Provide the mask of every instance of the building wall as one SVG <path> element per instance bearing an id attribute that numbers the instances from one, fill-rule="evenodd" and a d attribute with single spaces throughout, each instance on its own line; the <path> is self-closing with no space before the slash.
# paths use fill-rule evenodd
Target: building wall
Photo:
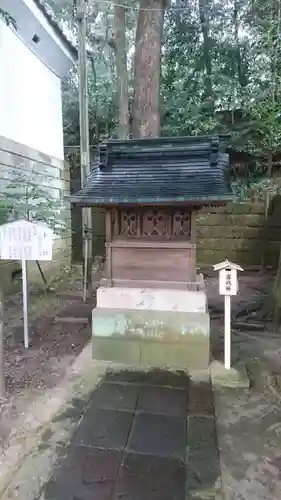
<path id="1" fill-rule="evenodd" d="M 25 45 L 54 73 L 61 78 L 67 76 L 77 57 L 65 41 L 61 39 L 56 29 L 50 23 L 37 4 L 44 3 L 40 0 L 0 0 L 1 8 L 12 16 L 16 24 L 16 33 L 17 37 L 24 41 Z M 72 38 L 71 31 L 67 34 Z"/>
<path id="2" fill-rule="evenodd" d="M 0 20 L 0 66 L 1 70 L 0 87 L 0 135 L 33 149 L 62 160 L 64 155 L 63 146 L 61 87 L 60 79 L 37 58 L 35 54 L 28 49 L 13 30 Z"/>
<path id="3" fill-rule="evenodd" d="M 198 266 L 206 266 L 215 264 L 226 258 L 244 266 L 244 267 L 259 266 L 263 255 L 265 256 L 265 264 L 271 266 L 276 267 L 278 262 L 279 253 L 279 249 L 281 241 L 281 221 L 280 217 L 281 203 L 280 197 L 275 197 L 270 204 L 267 220 L 265 217 L 265 206 L 263 202 L 259 201 L 255 201 L 247 203 L 234 203 L 222 208 L 205 209 L 200 212 L 197 217 L 197 260 Z"/>
<path id="4" fill-rule="evenodd" d="M 41 188 L 51 197 L 57 200 L 62 200 L 69 192 L 69 171 L 64 162 L 61 88 L 61 80 L 39 60 L 34 53 L 30 51 L 10 28 L 0 21 L 0 66 L 1 70 L 0 87 L 0 193 L 4 193 L 10 183 L 17 178 L 19 174 L 23 174 L 28 181 Z M 41 263 L 49 280 L 66 265 L 70 263 L 71 243 L 69 230 L 61 238 L 57 238 L 54 244 L 53 261 Z M 17 269 L 20 263 L 9 263 L 1 261 L 0 277 L 9 283 L 11 271 Z M 42 281 L 35 262 L 29 263 L 30 279 Z M 70 208 L 68 207 L 63 216 L 70 222 Z"/>
<path id="5" fill-rule="evenodd" d="M 25 172 L 33 178 L 35 184 L 40 178 L 40 187 L 47 191 L 51 192 L 52 196 L 57 199 L 62 199 L 69 194 L 70 186 L 70 177 L 68 165 L 64 161 L 39 152 L 33 149 L 0 136 L 0 179 L 1 193 L 5 192 L 5 188 L 9 183 L 11 179 L 19 173 Z M 51 262 L 46 261 L 40 263 L 43 270 L 46 274 L 46 277 L 50 280 L 64 267 L 70 265 L 71 255 L 70 210 L 69 204 L 65 204 L 65 209 L 63 212 L 63 218 L 67 227 L 61 237 L 56 237 L 53 247 L 53 258 Z M 20 268 L 20 262 L 14 262 L 0 261 L 0 279 L 4 278 L 9 282 L 11 272 Z M 42 281 L 37 267 L 36 262 L 29 262 L 29 272 L 30 278 L 34 281 Z"/>

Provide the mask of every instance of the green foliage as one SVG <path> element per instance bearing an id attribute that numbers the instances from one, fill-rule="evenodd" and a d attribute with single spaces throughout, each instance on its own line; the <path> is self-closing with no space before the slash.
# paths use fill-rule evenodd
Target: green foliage
<path id="1" fill-rule="evenodd" d="M 9 211 L 5 197 L 1 198 L 0 199 L 0 225 L 4 224 L 4 223 L 8 222 L 9 216 Z"/>
<path id="2" fill-rule="evenodd" d="M 281 44 L 281 0 L 275 0 L 250 2 L 246 0 L 199 0 L 173 0 L 166 12 L 164 29 L 161 86 L 161 120 L 163 135 L 192 135 L 204 133 L 231 133 L 231 148 L 241 153 L 249 163 L 241 169 L 235 164 L 234 183 L 240 183 L 239 176 L 244 178 L 245 190 L 249 184 L 256 182 L 269 171 L 268 163 L 272 154 L 273 172 L 279 168 L 281 129 L 280 113 L 281 107 L 281 62 L 280 58 Z M 88 21 L 89 73 L 89 109 L 90 143 L 94 144 L 103 138 L 115 136 L 117 107 L 114 53 L 114 37 L 112 31 L 112 4 L 98 1 L 88 3 Z M 65 144 L 79 145 L 78 77 L 75 69 L 63 86 L 63 101 L 65 136 Z M 136 3 L 128 2 L 127 19 L 127 41 L 130 97 L 133 92 L 133 80 L 132 55 L 137 16 Z M 49 0 L 54 13 L 62 24 L 76 37 L 75 15 L 72 5 L 65 0 L 59 3 L 54 0 Z"/>
<path id="3" fill-rule="evenodd" d="M 47 225 L 58 235 L 63 231 L 67 229 L 68 221 L 64 204 L 57 196 L 57 188 L 52 187 L 54 180 L 53 178 L 44 174 L 39 174 L 33 169 L 29 171 L 25 170 L 21 170 L 15 174 L 14 179 L 7 185 L 4 196 L 0 200 L 0 211 L 3 215 L 0 223 L 16 220 L 26 219 L 26 220 L 44 223 Z"/>
<path id="4" fill-rule="evenodd" d="M 244 202 L 250 199 L 257 199 L 261 201 L 265 201 L 267 195 L 269 194 L 271 198 L 281 194 L 281 189 L 279 185 L 273 179 L 263 178 L 258 178 L 252 177 L 247 179 L 239 178 L 232 182 L 232 189 L 234 196 L 235 202 Z"/>
<path id="5" fill-rule="evenodd" d="M 248 2 L 248 0 L 211 1 L 178 0 L 173 3 L 174 7 L 167 12 L 164 34 L 162 82 L 162 116 L 163 130 L 166 135 L 191 134 L 217 132 L 222 133 L 231 132 L 231 149 L 241 152 L 249 161 L 250 175 L 244 180 L 245 187 L 256 178 L 279 168 L 279 157 L 281 153 L 281 121 L 280 117 L 281 101 L 280 85 L 281 16 L 280 0 Z M 206 92 L 206 71 L 210 69 L 206 64 L 206 57 L 210 58 L 211 64 L 209 96 Z M 199 8 L 204 9 L 204 21 L 208 26 L 208 35 L 207 46 L 202 29 L 202 13 Z M 235 183 L 238 175 L 244 176 L 245 169 L 244 164 L 241 173 L 235 168 Z M 271 161 L 273 165 L 273 170 L 268 166 Z"/>
<path id="6" fill-rule="evenodd" d="M 98 143 L 102 138 L 112 136 L 116 127 L 117 102 L 116 95 L 116 84 L 112 27 L 113 17 L 112 19 L 113 10 L 110 3 L 96 1 L 87 3 L 88 20 L 87 40 L 88 50 L 88 67 L 89 129 L 89 137 L 91 145 Z M 63 108 L 64 124 L 65 144 L 69 146 L 79 145 L 79 101 L 77 68 L 74 68 L 69 78 L 63 82 Z M 77 44 L 77 32 L 75 2 L 49 0 L 45 3 L 53 15 L 75 44 Z"/>
<path id="7" fill-rule="evenodd" d="M 247 146 L 249 151 L 253 153 L 257 153 L 260 155 L 268 154 L 269 152 L 273 154 L 280 150 L 281 140 L 281 107 L 279 102 L 271 101 L 256 102 L 250 109 L 251 115 L 251 127 Z"/>

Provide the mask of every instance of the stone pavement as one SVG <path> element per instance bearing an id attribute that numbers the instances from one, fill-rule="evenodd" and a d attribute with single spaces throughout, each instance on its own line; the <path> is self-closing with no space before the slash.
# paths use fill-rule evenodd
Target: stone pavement
<path id="1" fill-rule="evenodd" d="M 69 418 L 76 421 L 75 430 L 67 446 L 61 446 L 58 459 L 48 480 L 37 498 L 48 500 L 182 500 L 219 498 L 220 470 L 215 431 L 213 399 L 209 378 L 197 382 L 182 373 L 155 370 L 148 372 L 124 371 L 107 373 L 98 387 L 93 391 L 84 408 L 77 402 L 68 415 L 61 415 L 62 419 Z M 48 448 L 51 436 L 47 434 L 43 437 L 42 450 Z"/>
<path id="2" fill-rule="evenodd" d="M 32 425 L 20 448 L 13 446 L 13 453 L 18 455 L 18 462 L 8 460 L 11 479 L 1 485 L 0 500 L 222 500 L 280 500 L 281 494 L 281 406 L 262 385 L 257 384 L 258 379 L 252 368 L 251 389 L 222 387 L 214 384 L 212 392 L 208 373 L 192 373 L 190 379 L 186 374 L 156 370 L 144 373 L 114 365 L 114 371 L 107 365 L 93 363 L 90 350 L 82 356 L 62 394 L 54 391 L 54 400 L 45 397 L 34 414 L 42 422 L 41 431 Z M 215 424 L 218 437 L 219 455 L 216 442 Z M 68 400 L 64 396 L 66 391 L 69 395 Z M 26 427 L 29 420 L 26 415 Z"/>

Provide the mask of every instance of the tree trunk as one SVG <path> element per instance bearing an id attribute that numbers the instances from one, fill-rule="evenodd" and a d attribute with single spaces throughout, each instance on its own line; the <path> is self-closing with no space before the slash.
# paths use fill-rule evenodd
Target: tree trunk
<path id="1" fill-rule="evenodd" d="M 134 69 L 134 96 L 132 110 L 132 133 L 133 137 L 156 137 L 160 135 L 161 124 L 160 123 L 160 84 L 161 62 L 161 48 L 164 18 L 164 0 L 140 0 L 140 8 L 138 16 L 135 44 Z"/>
<path id="2" fill-rule="evenodd" d="M 240 4 L 238 0 L 235 0 L 234 3 L 233 19 L 234 25 L 234 33 L 236 49 L 237 69 L 238 79 L 240 87 L 244 88 L 247 84 L 246 76 L 244 71 L 242 62 L 240 46 L 239 33 L 239 14 Z"/>
<path id="3" fill-rule="evenodd" d="M 268 226 L 268 217 L 269 209 L 271 198 L 271 187 L 270 182 L 272 177 L 273 157 L 272 152 L 268 153 L 268 161 L 267 176 L 269 185 L 267 187 L 265 191 L 264 200 L 264 210 L 265 228 L 269 227 Z M 261 262 L 260 271 L 263 272 L 265 267 L 265 260 L 266 254 L 267 240 L 266 235 L 262 242 L 262 249 Z"/>
<path id="4" fill-rule="evenodd" d="M 278 266 L 273 289 L 274 313 L 274 318 L 275 326 L 280 325 L 281 319 L 281 246 L 280 244 L 279 253 L 279 257 Z M 274 103 L 276 96 L 277 90 L 276 86 L 277 82 L 277 63 L 280 44 L 281 12 L 281 4 L 280 0 L 278 0 L 277 9 L 277 29 L 275 49 L 273 68 L 272 75 L 272 100 Z M 272 154 L 271 156 L 271 169 L 272 167 Z"/>
<path id="5" fill-rule="evenodd" d="M 281 246 L 280 244 L 279 253 L 279 258 L 277 272 L 275 278 L 273 289 L 273 294 L 274 314 L 274 322 L 276 329 L 280 325 L 281 315 Z"/>
<path id="6" fill-rule="evenodd" d="M 94 58 L 91 58 L 91 63 L 93 79 L 94 94 L 95 108 L 95 137 L 90 138 L 90 144 L 99 144 L 100 139 L 99 122 L 99 96 L 97 86 L 97 78 L 95 60 Z"/>
<path id="7" fill-rule="evenodd" d="M 128 74 L 127 67 L 126 44 L 126 29 L 125 8 L 119 4 L 118 0 L 114 7 L 114 21 L 115 55 L 116 63 L 117 83 L 118 105 L 119 112 L 118 113 L 118 137 L 121 139 L 127 139 L 129 136 L 129 113 L 128 90 Z"/>
<path id="8" fill-rule="evenodd" d="M 211 106 L 213 109 L 213 103 L 212 80 L 212 69 L 211 50 L 211 46 L 209 34 L 209 0 L 199 0 L 199 11 L 201 27 L 203 38 L 203 50 L 205 70 L 205 98 L 210 101 Z"/>
<path id="9" fill-rule="evenodd" d="M 280 41 L 281 19 L 281 4 L 280 0 L 274 3 L 276 4 L 275 7 L 278 12 L 275 12 L 272 21 L 272 26 L 276 22 L 274 18 L 277 17 L 276 34 L 272 41 L 274 42 L 274 50 L 272 64 L 272 101 L 275 102 L 277 97 L 278 87 L 279 83 L 278 78 L 278 70 L 280 54 Z"/>

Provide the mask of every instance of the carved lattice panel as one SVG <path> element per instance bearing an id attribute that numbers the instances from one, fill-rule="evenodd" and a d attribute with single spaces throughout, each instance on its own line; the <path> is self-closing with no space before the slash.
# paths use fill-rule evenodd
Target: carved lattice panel
<path id="1" fill-rule="evenodd" d="M 182 236 L 186 236 L 186 237 L 190 236 L 191 232 L 191 220 L 190 213 L 178 210 L 173 213 L 172 218 L 172 237 Z"/>
<path id="2" fill-rule="evenodd" d="M 116 209 L 111 212 L 111 217 L 112 237 L 144 238 L 154 238 L 175 239 L 179 238 L 190 239 L 191 235 L 191 213 L 184 210 L 168 209 L 149 209 L 143 208 L 123 210 Z"/>
<path id="3" fill-rule="evenodd" d="M 165 212 L 160 210 L 149 210 L 143 214 L 142 221 L 142 236 L 162 236 L 166 234 L 167 230 L 167 216 Z"/>
<path id="4" fill-rule="evenodd" d="M 137 212 L 135 211 L 129 210 L 127 211 L 123 210 L 120 215 L 120 236 L 136 237 L 137 235 L 137 227 L 138 219 Z"/>

